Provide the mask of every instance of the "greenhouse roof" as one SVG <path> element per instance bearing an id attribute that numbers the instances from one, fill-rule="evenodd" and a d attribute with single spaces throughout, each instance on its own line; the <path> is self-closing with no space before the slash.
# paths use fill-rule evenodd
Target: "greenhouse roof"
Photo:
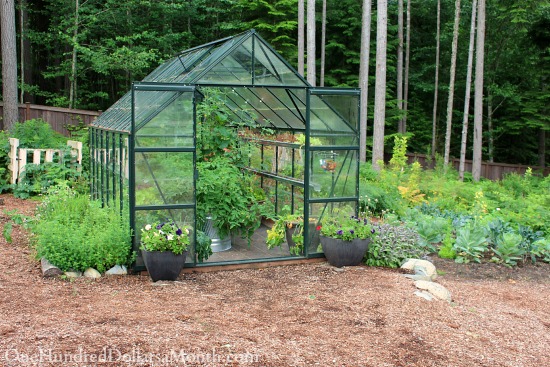
<path id="1" fill-rule="evenodd" d="M 306 130 L 306 89 L 313 87 L 301 76 L 263 39 L 253 29 L 244 33 L 216 41 L 184 51 L 159 66 L 140 83 L 133 84 L 136 91 L 143 85 L 160 87 L 148 88 L 147 99 L 140 99 L 140 104 L 135 106 L 135 112 L 140 121 L 147 121 L 153 118 L 178 97 L 182 92 L 177 90 L 176 85 L 204 87 L 216 87 L 225 94 L 227 106 L 239 117 L 243 112 L 252 117 L 263 126 L 287 130 Z M 356 123 L 348 121 L 319 94 L 310 97 L 310 126 L 312 130 L 317 130 L 352 134 L 356 132 Z M 92 125 L 101 128 L 131 133 L 132 109 L 132 93 L 130 91 L 100 116 Z"/>

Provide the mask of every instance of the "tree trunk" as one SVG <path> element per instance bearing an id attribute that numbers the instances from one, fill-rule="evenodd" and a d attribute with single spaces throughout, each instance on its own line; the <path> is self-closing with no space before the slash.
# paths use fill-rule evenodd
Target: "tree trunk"
<path id="1" fill-rule="evenodd" d="M 304 51 L 305 53 L 304 46 L 305 42 L 304 25 L 304 0 L 298 0 L 298 73 L 302 76 L 304 76 Z"/>
<path id="2" fill-rule="evenodd" d="M 0 22 L 2 31 L 1 36 L 2 64 L 3 108 L 3 119 L 0 123 L 0 127 L 6 130 L 10 129 L 19 119 L 18 113 L 17 78 L 17 68 L 15 14 L 14 0 L 0 0 Z"/>
<path id="3" fill-rule="evenodd" d="M 482 145 L 483 99 L 484 58 L 485 28 L 485 0 L 479 0 L 478 3 L 477 33 L 476 40 L 476 54 L 475 83 L 474 106 L 474 132 L 473 155 L 472 173 L 474 181 L 479 181 L 481 176 Z"/>
<path id="4" fill-rule="evenodd" d="M 76 73 L 77 69 L 77 43 L 79 18 L 79 14 L 80 0 L 75 0 L 75 13 L 73 34 L 72 41 L 72 49 L 71 72 L 70 84 L 69 97 L 69 108 L 74 108 L 75 106 L 76 95 L 77 83 L 77 77 Z"/>
<path id="5" fill-rule="evenodd" d="M 371 0 L 363 0 L 362 13 L 361 51 L 360 52 L 360 67 L 359 86 L 361 90 L 360 103 L 360 159 L 362 162 L 366 162 L 366 143 L 367 131 L 368 109 L 368 85 L 370 50 L 371 22 L 371 9 L 372 7 Z"/>
<path id="6" fill-rule="evenodd" d="M 397 59 L 397 84 L 396 88 L 397 92 L 397 105 L 400 116 L 398 123 L 398 133 L 403 133 L 403 116 L 401 115 L 403 111 L 403 0 L 398 0 L 398 36 Z"/>
<path id="7" fill-rule="evenodd" d="M 316 38 L 315 31 L 315 0 L 307 0 L 307 80 L 312 86 L 316 86 L 316 58 L 315 54 L 316 50 L 315 43 Z"/>
<path id="8" fill-rule="evenodd" d="M 324 86 L 325 66 L 325 54 L 326 32 L 326 10 L 327 0 L 323 0 L 322 7 L 322 18 L 321 41 L 321 55 L 320 78 L 320 86 L 322 87 Z"/>
<path id="9" fill-rule="evenodd" d="M 374 110 L 373 152 L 372 157 L 373 169 L 380 170 L 378 162 L 383 160 L 384 150 L 384 141 L 386 89 L 386 63 L 387 41 L 387 0 L 377 0 L 377 40 L 376 63 L 375 103 Z"/>
<path id="10" fill-rule="evenodd" d="M 435 78 L 434 93 L 433 111 L 432 122 L 432 141 L 431 152 L 432 162 L 435 158 L 437 137 L 437 118 L 438 96 L 439 70 L 440 46 L 440 35 L 441 13 L 441 0 L 437 0 L 437 11 L 436 50 Z"/>
<path id="11" fill-rule="evenodd" d="M 546 166 L 545 158 L 546 154 L 545 150 L 546 140 L 546 132 L 544 128 L 540 128 L 539 133 L 538 155 L 538 165 L 543 168 Z"/>
<path id="12" fill-rule="evenodd" d="M 471 92 L 471 83 L 473 60 L 475 38 L 477 6 L 477 0 L 473 0 L 472 5 L 472 9 L 470 33 L 468 59 L 466 82 L 466 86 L 463 116 L 461 143 L 459 171 L 459 178 L 462 182 L 464 178 L 465 163 L 467 140 L 470 100 Z"/>
<path id="13" fill-rule="evenodd" d="M 407 128 L 408 99 L 409 79 L 410 50 L 410 40 L 411 18 L 411 0 L 407 0 L 407 9 L 406 32 L 405 59 L 404 94 L 403 107 L 402 128 L 402 132 L 406 134 Z"/>
<path id="14" fill-rule="evenodd" d="M 488 143 L 488 162 L 494 162 L 494 146 L 493 123 L 492 119 L 493 111 L 493 97 L 489 88 L 487 90 L 487 121 Z"/>
<path id="15" fill-rule="evenodd" d="M 447 107 L 446 124 L 445 146 L 444 155 L 444 166 L 447 168 L 450 156 L 450 147 L 452 123 L 454 89 L 456 70 L 456 64 L 458 45 L 458 39 L 460 20 L 460 0 L 455 0 L 455 13 L 453 33 L 452 48 L 450 72 L 450 77 L 448 99 Z"/>

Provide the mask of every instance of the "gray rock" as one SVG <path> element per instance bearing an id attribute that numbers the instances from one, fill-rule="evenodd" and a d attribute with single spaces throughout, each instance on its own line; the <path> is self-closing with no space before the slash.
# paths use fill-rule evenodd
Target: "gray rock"
<path id="1" fill-rule="evenodd" d="M 404 274 L 404 277 L 411 279 L 417 281 L 415 280 L 420 280 L 431 281 L 431 277 L 425 275 L 419 274 Z"/>
<path id="2" fill-rule="evenodd" d="M 101 278 L 101 274 L 95 269 L 91 268 L 85 269 L 84 276 L 88 278 L 92 278 L 96 279 L 97 278 Z"/>
<path id="3" fill-rule="evenodd" d="M 424 291 L 415 291 L 415 295 L 425 299 L 428 301 L 432 301 L 434 297 L 433 295 L 428 292 Z"/>
<path id="4" fill-rule="evenodd" d="M 115 266 L 108 270 L 105 274 L 106 275 L 127 275 L 127 270 L 126 266 L 122 265 L 115 265 Z"/>
<path id="5" fill-rule="evenodd" d="M 444 287 L 440 284 L 429 281 L 417 280 L 414 284 L 418 289 L 426 290 L 430 293 L 435 297 L 441 300 L 445 300 L 451 303 L 452 299 L 451 293 Z"/>
<path id="6" fill-rule="evenodd" d="M 433 281 L 437 278 L 437 274 L 435 266 L 431 262 L 426 260 L 416 259 L 409 259 L 401 265 L 402 269 L 410 270 L 414 271 L 416 275 L 420 275 L 428 277 Z"/>
<path id="7" fill-rule="evenodd" d="M 52 264 L 46 259 L 45 258 L 41 258 L 41 270 L 42 268 L 43 277 L 51 277 L 58 276 L 63 274 L 63 271 L 59 269 L 59 268 Z"/>
<path id="8" fill-rule="evenodd" d="M 77 278 L 82 276 L 82 272 L 76 271 L 68 271 L 64 273 L 65 276 L 69 278 Z"/>

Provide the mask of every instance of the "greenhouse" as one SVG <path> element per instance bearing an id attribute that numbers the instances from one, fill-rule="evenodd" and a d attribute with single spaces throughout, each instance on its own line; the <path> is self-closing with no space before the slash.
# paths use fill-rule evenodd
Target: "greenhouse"
<path id="1" fill-rule="evenodd" d="M 131 90 L 99 117 L 91 126 L 92 196 L 107 205 L 117 205 L 127 214 L 133 233 L 133 247 L 137 254 L 135 270 L 144 269 L 139 249 L 141 228 L 150 223 L 168 221 L 191 228 L 192 239 L 185 266 L 202 266 L 323 257 L 314 229 L 324 215 L 340 208 L 358 214 L 359 89 L 311 87 L 255 30 L 247 32 L 184 51 L 161 65 L 142 81 L 133 83 Z M 299 252 L 280 246 L 269 246 L 271 226 L 284 216 L 306 222 L 295 241 L 301 245 Z"/>

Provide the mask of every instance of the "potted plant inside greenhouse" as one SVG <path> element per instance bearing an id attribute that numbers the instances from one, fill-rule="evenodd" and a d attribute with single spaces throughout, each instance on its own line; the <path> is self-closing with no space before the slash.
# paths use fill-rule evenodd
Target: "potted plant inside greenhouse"
<path id="1" fill-rule="evenodd" d="M 369 245 L 376 235 L 376 231 L 372 227 L 368 219 L 346 214 L 346 211 L 339 211 L 328 217 L 323 220 L 321 225 L 316 228 L 320 231 L 320 240 L 323 251 L 328 262 L 332 265 L 337 267 L 348 266 L 355 266 L 360 264 L 366 253 Z"/>
<path id="2" fill-rule="evenodd" d="M 269 250 L 282 245 L 286 241 L 290 254 L 297 256 L 302 256 L 304 253 L 304 220 L 302 212 L 290 213 L 290 208 L 286 205 L 282 210 L 283 214 L 277 217 L 272 227 L 267 232 L 266 243 Z M 315 247 L 319 245 L 319 234 L 316 230 L 317 222 L 317 218 L 309 218 L 309 231 L 310 235 L 313 234 L 311 241 L 313 246 Z"/>
<path id="3" fill-rule="evenodd" d="M 168 280 L 172 281 L 177 279 L 185 263 L 188 247 L 190 243 L 190 229 L 186 226 L 180 227 L 173 222 L 154 222 L 156 223 L 146 224 L 141 230 L 141 249 L 145 265 L 149 274 L 153 281 L 164 280 Z"/>

